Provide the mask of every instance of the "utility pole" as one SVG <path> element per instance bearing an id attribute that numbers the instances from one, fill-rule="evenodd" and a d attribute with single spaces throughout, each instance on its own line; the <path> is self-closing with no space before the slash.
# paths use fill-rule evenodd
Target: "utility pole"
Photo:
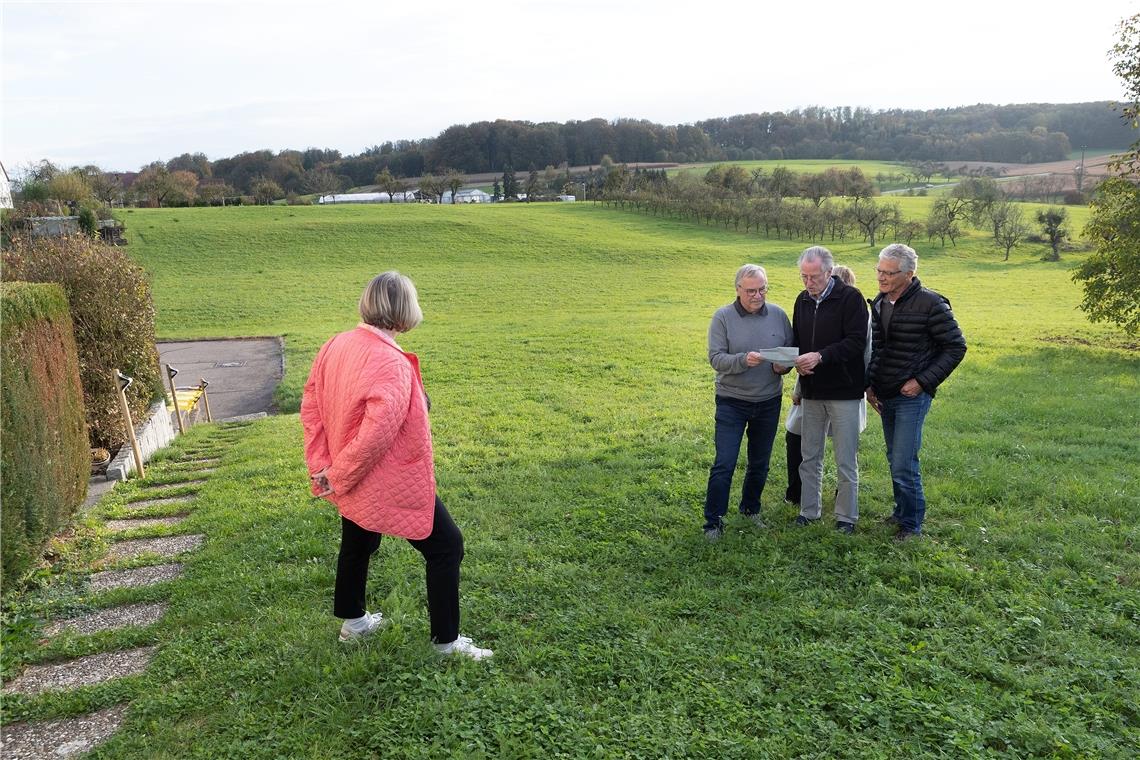
<path id="1" fill-rule="evenodd" d="M 1085 155 L 1086 145 L 1081 145 L 1081 160 L 1077 180 L 1077 189 L 1078 193 L 1083 192 L 1083 182 L 1085 170 Z"/>

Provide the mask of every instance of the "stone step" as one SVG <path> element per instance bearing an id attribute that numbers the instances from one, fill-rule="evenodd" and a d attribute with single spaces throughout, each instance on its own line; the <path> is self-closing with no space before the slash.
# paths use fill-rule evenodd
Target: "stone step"
<path id="1" fill-rule="evenodd" d="M 192 486 L 199 486 L 208 482 L 209 478 L 196 478 L 173 482 L 168 482 L 143 485 L 143 493 L 154 496 L 158 496 L 165 491 L 171 491 Z"/>
<path id="2" fill-rule="evenodd" d="M 130 502 L 124 505 L 124 509 L 128 511 L 137 511 L 154 507 L 161 507 L 184 503 L 188 503 L 196 499 L 196 495 L 184 495 L 161 498 L 143 500 Z"/>
<path id="3" fill-rule="evenodd" d="M 123 559 L 135 557 L 147 554 L 155 554 L 165 557 L 174 557 L 197 548 L 201 545 L 205 538 L 202 533 L 154 538 L 134 539 L 116 542 L 112 544 L 104 559 Z"/>
<path id="4" fill-rule="evenodd" d="M 92 574 L 88 579 L 90 590 L 94 592 L 101 592 L 115 589 L 144 587 L 172 580 L 180 576 L 183 571 L 183 565 L 179 563 L 170 563 L 120 570 L 105 571 Z"/>
<path id="5" fill-rule="evenodd" d="M 57 635 L 66 631 L 87 635 L 102 631 L 113 630 L 130 626 L 148 626 L 154 624 L 161 618 L 168 606 L 166 603 L 151 603 L 124 605 L 98 610 L 82 616 L 55 621 L 45 628 L 44 635 L 49 637 Z"/>
<path id="6" fill-rule="evenodd" d="M 123 704 L 76 717 L 43 721 L 18 722 L 0 728 L 0 754 L 7 760 L 38 760 L 42 758 L 69 758 L 88 752 L 104 742 L 118 730 L 125 717 L 127 705 Z"/>
<path id="7" fill-rule="evenodd" d="M 180 524 L 186 520 L 186 514 L 172 516 L 152 518 L 121 519 L 109 520 L 104 524 L 109 531 L 118 532 L 135 529 L 156 527 L 157 526 L 172 526 Z"/>
<path id="8" fill-rule="evenodd" d="M 145 671 L 156 649 L 152 646 L 127 650 L 101 653 L 57 663 L 29 666 L 17 677 L 3 686 L 2 692 L 34 695 L 49 691 L 74 688 L 98 684 L 114 679 L 139 674 Z"/>

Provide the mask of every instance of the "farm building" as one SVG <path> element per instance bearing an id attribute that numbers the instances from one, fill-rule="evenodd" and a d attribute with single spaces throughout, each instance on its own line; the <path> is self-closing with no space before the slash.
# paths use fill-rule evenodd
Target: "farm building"
<path id="1" fill-rule="evenodd" d="M 334 194 L 322 196 L 318 199 L 318 204 L 353 203 L 392 203 L 393 199 L 388 192 L 373 192 L 371 193 L 356 193 Z M 396 203 L 413 203 L 417 201 L 416 191 L 406 191 L 394 193 Z"/>
<path id="2" fill-rule="evenodd" d="M 492 196 L 484 191 L 477 189 L 463 189 L 458 191 L 455 195 L 455 203 L 488 203 L 492 202 Z M 441 203 L 446 204 L 452 203 L 451 192 L 446 190 L 442 196 Z"/>

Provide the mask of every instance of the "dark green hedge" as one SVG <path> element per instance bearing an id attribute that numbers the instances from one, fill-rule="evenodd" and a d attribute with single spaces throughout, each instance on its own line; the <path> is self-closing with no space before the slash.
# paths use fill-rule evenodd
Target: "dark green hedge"
<path id="1" fill-rule="evenodd" d="M 67 296 L 74 327 L 91 446 L 114 450 L 128 441 L 111 372 L 116 368 L 136 380 L 127 393 L 133 419 L 141 423 L 150 404 L 163 394 L 155 340 L 155 312 L 146 273 L 120 249 L 82 235 L 68 237 L 25 239 L 16 236 L 3 254 L 3 280 L 60 283 Z"/>
<path id="2" fill-rule="evenodd" d="M 84 419 L 83 394 L 79 376 L 78 358 L 67 298 L 60 285 L 7 282 L 0 285 L 0 477 L 0 555 L 4 583 L 10 583 L 36 563 L 48 538 L 65 525 L 85 498 L 91 459 Z"/>

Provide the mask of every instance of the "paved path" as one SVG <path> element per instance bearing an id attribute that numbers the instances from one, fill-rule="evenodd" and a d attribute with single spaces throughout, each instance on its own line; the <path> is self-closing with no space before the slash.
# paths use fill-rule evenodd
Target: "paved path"
<path id="1" fill-rule="evenodd" d="M 164 341 L 157 344 L 161 363 L 173 366 L 180 371 L 175 381 L 178 386 L 196 385 L 201 377 L 209 382 L 208 396 L 213 417 L 216 421 L 259 412 L 271 413 L 275 411 L 273 401 L 274 390 L 283 377 L 284 366 L 283 349 L 281 338 L 261 338 L 184 341 Z"/>

